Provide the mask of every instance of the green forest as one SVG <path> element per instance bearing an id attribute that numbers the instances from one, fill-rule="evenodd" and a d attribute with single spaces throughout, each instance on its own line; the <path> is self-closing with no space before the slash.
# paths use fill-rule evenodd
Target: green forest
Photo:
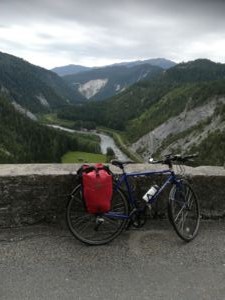
<path id="1" fill-rule="evenodd" d="M 58 113 L 59 118 L 71 120 L 78 124 L 80 119 L 83 122 L 90 122 L 93 127 L 100 126 L 115 129 L 121 131 L 123 135 L 130 143 L 134 142 L 142 136 L 168 120 L 170 118 L 178 115 L 185 110 L 189 110 L 205 104 L 215 98 L 225 96 L 225 65 L 214 63 L 208 60 L 198 60 L 196 61 L 177 65 L 155 78 L 149 81 L 140 81 L 118 95 L 104 101 L 93 101 L 83 105 L 74 107 L 61 109 Z M 218 132 L 211 133 L 206 140 L 191 150 L 202 152 L 201 157 L 197 161 L 203 164 L 208 163 L 220 165 L 224 163 L 224 158 L 219 152 L 225 153 L 225 147 L 223 143 L 223 138 L 224 132 L 219 130 Z M 219 116 L 223 121 L 223 110 L 222 103 L 218 107 L 214 117 Z M 213 149 L 220 144 L 220 149 L 217 154 Z M 207 152 L 203 151 L 206 146 Z"/>
<path id="2" fill-rule="evenodd" d="M 102 128 L 109 132 L 116 132 L 116 138 L 124 148 L 133 143 L 145 134 L 172 118 L 177 116 L 184 111 L 203 105 L 214 99 L 225 96 L 225 65 L 202 59 L 186 63 L 182 63 L 166 70 L 154 68 L 154 72 L 141 81 L 137 82 L 122 92 L 108 99 L 95 101 L 84 99 L 82 95 L 70 87 L 65 80 L 52 72 L 36 66 L 14 56 L 0 52 L 0 163 L 60 162 L 63 155 L 68 152 L 79 152 L 100 153 L 99 141 L 92 135 L 71 134 L 52 129 L 40 123 L 47 123 L 50 117 L 66 124 L 70 124 L 70 128 L 78 129 L 83 128 L 89 129 Z M 224 164 L 223 152 L 225 154 L 224 137 L 224 127 L 209 133 L 206 139 L 195 145 L 189 150 L 201 152 L 199 164 L 207 163 L 220 165 Z M 26 111 L 30 111 L 36 115 L 39 121 L 32 121 L 13 107 L 12 102 L 16 102 Z M 225 119 L 224 114 L 225 109 L 223 103 L 219 102 L 213 118 L 219 118 L 222 123 Z M 175 136 L 170 136 L 164 141 L 165 145 L 179 137 L 187 135 L 191 130 L 184 131 Z M 114 72 L 112 80 L 116 80 Z"/>
<path id="3" fill-rule="evenodd" d="M 5 53 L 0 52 L 0 92 L 5 94 L 7 98 L 15 101 L 25 108 L 34 113 L 46 113 L 52 110 L 52 109 L 71 104 L 77 103 L 82 100 L 84 100 L 82 96 L 68 86 L 64 80 L 56 74 L 43 68 L 31 64 L 22 59 L 16 57 Z"/>
<path id="4" fill-rule="evenodd" d="M 96 153 L 100 152 L 99 141 L 92 139 L 88 136 L 87 137 L 83 136 L 67 134 L 37 123 L 29 119 L 18 112 L 14 108 L 5 97 L 0 96 L 0 163 L 34 163 L 61 162 L 62 155 L 69 151 L 74 151 L 79 150 Z"/>

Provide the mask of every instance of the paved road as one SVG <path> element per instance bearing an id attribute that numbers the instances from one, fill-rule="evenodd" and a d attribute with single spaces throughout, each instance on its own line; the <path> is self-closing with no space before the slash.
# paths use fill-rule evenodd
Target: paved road
<path id="1" fill-rule="evenodd" d="M 189 244 L 183 243 L 175 234 L 167 221 L 150 221 L 146 230 L 133 230 L 127 231 L 120 237 L 110 244 L 103 246 L 94 247 L 86 246 L 76 241 L 66 229 L 59 229 L 55 227 L 39 226 L 10 230 L 0 230 L 0 300 L 13 299 L 19 300 L 34 299 L 134 299 L 206 299 L 225 299 L 225 222 L 213 221 L 202 222 L 201 229 L 197 238 Z"/>

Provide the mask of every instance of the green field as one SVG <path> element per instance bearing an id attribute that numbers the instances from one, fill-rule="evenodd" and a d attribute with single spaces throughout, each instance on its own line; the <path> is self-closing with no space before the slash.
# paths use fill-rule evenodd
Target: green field
<path id="1" fill-rule="evenodd" d="M 79 152 L 77 151 L 75 152 L 69 152 L 63 155 L 61 160 L 63 164 L 64 163 L 99 163 L 97 162 L 105 163 L 106 161 L 106 155 L 83 152 Z"/>
<path id="2" fill-rule="evenodd" d="M 74 123 L 73 121 L 65 120 L 60 119 L 58 118 L 56 113 L 52 113 L 48 114 L 43 114 L 39 116 L 39 121 L 44 124 L 52 124 L 61 126 L 73 129 Z"/>

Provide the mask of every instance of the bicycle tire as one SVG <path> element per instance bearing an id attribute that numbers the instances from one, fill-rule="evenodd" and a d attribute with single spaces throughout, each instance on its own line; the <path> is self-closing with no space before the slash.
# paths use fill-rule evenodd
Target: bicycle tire
<path id="1" fill-rule="evenodd" d="M 168 205 L 168 213 L 169 219 L 175 230 L 178 236 L 185 241 L 188 242 L 194 239 L 198 233 L 199 226 L 200 220 L 200 212 L 198 199 L 192 188 L 189 183 L 185 181 L 181 181 L 180 185 L 174 185 L 171 190 L 170 193 Z"/>
<path id="2" fill-rule="evenodd" d="M 114 239 L 122 232 L 126 225 L 128 219 L 111 218 L 103 214 L 99 216 L 104 220 L 96 231 L 96 221 L 99 215 L 88 213 L 86 209 L 82 194 L 82 186 L 78 185 L 73 191 L 70 199 L 67 206 L 67 215 L 66 213 L 68 227 L 73 235 L 80 241 L 87 244 L 92 245 L 102 245 L 108 243 Z M 120 189 L 114 190 L 111 202 L 111 208 L 110 212 L 116 212 L 124 215 L 128 215 L 128 205 L 126 197 Z"/>

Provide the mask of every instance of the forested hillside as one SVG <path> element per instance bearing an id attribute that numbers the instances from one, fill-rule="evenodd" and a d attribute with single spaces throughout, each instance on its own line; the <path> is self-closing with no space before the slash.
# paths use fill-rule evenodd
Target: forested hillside
<path id="1" fill-rule="evenodd" d="M 216 63 L 206 59 L 199 59 L 197 60 L 179 64 L 174 67 L 167 70 L 164 74 L 164 80 L 175 83 L 175 82 L 180 84 L 185 83 L 191 83 L 202 82 L 206 81 L 219 80 L 225 78 L 225 64 L 220 63 Z"/>
<path id="2" fill-rule="evenodd" d="M 18 112 L 15 109 L 4 97 L 0 96 L 0 163 L 30 163 L 61 162 L 61 156 L 68 151 L 80 150 L 92 152 L 97 152 L 100 150 L 98 144 L 90 140 L 90 138 L 85 138 L 75 137 L 47 127 L 39 124 L 29 119 Z"/>
<path id="3" fill-rule="evenodd" d="M 66 108 L 59 113 L 59 117 L 71 119 L 75 121 L 82 120 L 94 122 L 95 124 L 123 131 L 132 145 L 132 149 L 138 152 L 147 159 L 151 155 L 161 155 L 173 151 L 197 151 L 198 149 L 203 152 L 200 156 L 199 163 L 224 164 L 224 159 L 221 153 L 225 153 L 225 148 L 223 136 L 225 132 L 224 115 L 225 91 L 225 65 L 212 62 L 208 60 L 201 59 L 192 62 L 184 63 L 178 65 L 165 71 L 157 76 L 154 80 L 139 82 L 122 93 L 106 101 L 94 102 L 69 111 Z M 214 147 L 219 149 L 215 154 Z"/>
<path id="4" fill-rule="evenodd" d="M 157 67 L 151 67 L 151 72 L 140 78 L 146 80 L 141 80 L 112 98 L 101 101 L 82 101 L 62 80 L 58 75 L 35 66 L 15 57 L 0 53 L 0 162 L 59 162 L 62 155 L 69 150 L 81 150 L 91 152 L 100 152 L 98 142 L 89 138 L 68 135 L 43 126 L 29 119 L 15 109 L 15 105 L 20 104 L 25 110 L 30 110 L 35 113 L 45 113 L 57 109 L 57 114 L 60 119 L 72 120 L 75 128 L 84 127 L 90 129 L 99 126 L 119 130 L 128 142 L 130 147 L 145 159 L 152 155 L 159 156 L 171 152 L 201 152 L 198 163 L 216 164 L 220 165 L 224 164 L 225 144 L 224 140 L 225 130 L 225 65 L 201 59 L 192 62 L 184 63 L 163 71 Z M 143 65 L 132 67 L 118 66 L 130 70 L 129 77 L 138 75 L 132 72 L 133 68 L 140 68 L 141 72 L 149 70 L 149 66 Z M 122 79 L 127 70 L 118 77 L 113 72 L 111 73 L 113 80 Z M 108 69 L 104 69 L 103 76 Z"/>
<path id="5" fill-rule="evenodd" d="M 150 131 L 169 120 L 170 118 L 175 117 L 182 113 L 184 111 L 189 111 L 195 108 L 205 104 L 209 102 L 216 97 L 225 95 L 225 80 L 218 80 L 218 81 L 190 84 L 183 85 L 173 89 L 167 93 L 158 101 L 138 117 L 130 121 L 127 125 L 126 130 L 130 140 L 134 141 L 141 136 Z M 217 106 L 221 105 L 218 101 Z"/>
<path id="6" fill-rule="evenodd" d="M 140 64 L 127 67 L 126 65 L 115 65 L 104 67 L 98 68 L 94 68 L 89 71 L 84 72 L 76 74 L 65 76 L 63 78 L 74 90 L 79 92 L 88 99 L 94 100 L 104 100 L 116 94 L 120 93 L 126 89 L 131 85 L 137 82 L 148 78 L 148 80 L 152 79 L 155 76 L 162 73 L 163 69 L 157 66 L 153 66 L 149 64 Z"/>
<path id="7" fill-rule="evenodd" d="M 60 117 L 78 120 L 84 120 L 95 121 L 97 124 L 116 129 L 125 130 L 126 127 L 129 131 L 129 121 L 135 119 L 140 116 L 141 119 L 144 118 L 146 112 L 151 106 L 159 101 L 166 94 L 173 90 L 175 94 L 178 87 L 177 93 L 181 93 L 181 97 L 185 96 L 186 92 L 192 84 L 196 84 L 204 82 L 216 81 L 225 78 L 225 64 L 219 64 L 206 60 L 196 60 L 196 61 L 180 64 L 163 72 L 153 79 L 139 82 L 135 84 L 130 88 L 116 96 L 103 102 L 96 103 L 96 102 L 91 103 L 71 109 L 64 108 L 59 114 Z M 140 133 L 133 137 L 133 139 L 140 137 L 145 131 L 141 129 Z M 204 87 L 201 91 L 202 95 L 204 95 Z M 146 126 L 146 133 L 148 129 L 148 125 Z M 150 125 L 151 120 L 147 121 Z M 177 102 L 174 107 L 176 109 Z M 143 124 L 144 129 L 146 124 Z M 215 89 L 219 88 L 217 85 Z"/>
<path id="8" fill-rule="evenodd" d="M 0 92 L 8 97 L 6 98 L 19 104 L 24 108 L 29 110 L 34 113 L 47 112 L 54 108 L 60 107 L 63 105 L 73 104 L 83 100 L 82 96 L 71 89 L 59 76 L 52 72 L 37 66 L 31 64 L 17 57 L 0 52 Z"/>

